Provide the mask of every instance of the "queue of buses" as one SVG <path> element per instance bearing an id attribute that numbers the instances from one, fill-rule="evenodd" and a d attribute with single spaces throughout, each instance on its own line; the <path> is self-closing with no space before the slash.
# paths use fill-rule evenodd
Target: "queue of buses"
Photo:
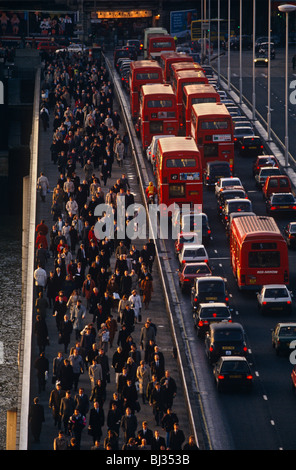
<path id="1" fill-rule="evenodd" d="M 130 107 L 133 120 L 144 150 L 149 146 L 154 136 L 166 136 L 158 139 L 154 159 L 154 166 L 158 199 L 158 203 L 168 206 L 172 204 L 203 204 L 203 173 L 208 162 L 213 161 L 228 162 L 232 174 L 234 166 L 234 127 L 232 118 L 226 106 L 221 102 L 219 93 L 209 81 L 201 65 L 194 62 L 191 56 L 173 51 L 158 51 L 157 56 L 131 62 L 129 81 Z M 240 217 L 233 220 L 229 234 L 231 266 L 238 285 L 240 289 L 256 289 L 263 284 L 289 284 L 289 269 L 287 245 L 273 219 L 269 217 L 260 217 L 255 215 L 251 217 Z"/>

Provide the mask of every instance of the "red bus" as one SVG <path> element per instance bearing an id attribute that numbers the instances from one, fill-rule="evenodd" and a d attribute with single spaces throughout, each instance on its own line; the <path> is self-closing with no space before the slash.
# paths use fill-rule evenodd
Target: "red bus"
<path id="1" fill-rule="evenodd" d="M 166 51 L 175 51 L 176 49 L 175 40 L 172 36 L 168 35 L 160 35 L 154 34 L 156 35 L 149 35 L 148 42 L 148 58 L 152 59 L 159 60 L 161 52 Z"/>
<path id="2" fill-rule="evenodd" d="M 156 135 L 176 135 L 178 131 L 177 108 L 176 97 L 170 84 L 150 84 L 142 86 L 140 96 L 140 108 L 138 124 L 138 132 L 140 133 L 143 149 L 146 149 L 150 143 L 153 136 Z"/>
<path id="3" fill-rule="evenodd" d="M 163 76 L 164 82 L 169 83 L 170 81 L 171 71 L 171 67 L 173 63 L 182 62 L 192 62 L 193 64 L 193 58 L 185 54 L 178 53 L 176 52 L 165 51 L 160 54 L 160 64 L 162 68 L 163 72 Z"/>
<path id="4" fill-rule="evenodd" d="M 190 136 L 191 120 L 191 113 L 192 105 L 195 104 L 205 103 L 220 102 L 220 96 L 214 87 L 210 84 L 192 84 L 190 85 L 185 85 L 183 89 L 182 104 L 183 129 L 185 127 L 185 134 Z"/>
<path id="5" fill-rule="evenodd" d="M 185 70 L 181 71 L 176 71 L 172 77 L 171 75 L 172 87 L 175 93 L 177 98 L 177 117 L 179 122 L 180 130 L 181 132 L 183 129 L 182 106 L 183 89 L 186 85 L 195 84 L 195 83 L 206 84 L 208 83 L 208 79 L 202 71 L 198 70 Z"/>
<path id="6" fill-rule="evenodd" d="M 259 289 L 262 285 L 277 284 L 289 284 L 289 271 L 288 250 L 287 245 L 276 223 L 272 217 L 260 216 L 255 216 L 239 217 L 233 219 L 230 229 L 230 253 L 232 270 L 237 282 L 239 289 Z"/>
<path id="7" fill-rule="evenodd" d="M 139 96 L 142 85 L 153 83 L 163 83 L 162 69 L 161 68 L 157 61 L 151 60 L 141 60 L 139 61 L 132 61 L 130 65 L 129 83 L 130 95 L 130 104 L 132 117 L 137 117 L 139 114 Z"/>
<path id="8" fill-rule="evenodd" d="M 233 172 L 234 158 L 234 131 L 232 118 L 226 106 L 222 102 L 216 103 L 209 103 L 193 104 L 191 112 L 191 136 L 194 138 L 201 153 L 203 168 L 204 170 L 207 163 L 214 160 L 221 161 L 228 161 Z"/>
<path id="9" fill-rule="evenodd" d="M 176 62 L 178 63 L 173 63 L 171 66 L 172 76 L 173 76 L 175 72 L 185 70 L 198 70 L 203 71 L 201 65 L 195 62 Z"/>
<path id="10" fill-rule="evenodd" d="M 178 205 L 185 204 L 202 204 L 203 194 L 202 174 L 200 153 L 193 138 L 189 137 L 176 136 L 168 138 L 159 138 L 157 145 L 155 161 L 155 168 L 156 182 L 158 197 L 158 204 L 164 204 L 168 206 L 174 203 Z"/>

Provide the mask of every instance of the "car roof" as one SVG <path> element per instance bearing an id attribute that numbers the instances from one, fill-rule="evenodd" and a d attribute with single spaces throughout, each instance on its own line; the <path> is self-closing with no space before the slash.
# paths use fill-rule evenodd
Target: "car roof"
<path id="1" fill-rule="evenodd" d="M 203 244 L 196 244 L 190 243 L 188 244 L 184 243 L 183 250 L 187 248 L 191 250 L 195 248 L 205 248 Z"/>
<path id="2" fill-rule="evenodd" d="M 202 281 L 203 282 L 207 281 L 214 282 L 212 281 L 217 281 L 225 283 L 225 280 L 220 276 L 210 276 L 212 277 L 202 278 L 198 278 L 197 280 L 198 282 Z"/>
<path id="3" fill-rule="evenodd" d="M 230 308 L 225 304 L 227 303 L 219 302 L 212 302 L 210 303 L 201 303 L 200 302 L 199 307 L 204 308 L 213 308 L 226 307 L 228 309 Z"/>
<path id="4" fill-rule="evenodd" d="M 246 357 L 242 356 L 221 356 L 220 358 L 220 362 L 235 361 L 244 362 L 248 363 Z"/>
<path id="5" fill-rule="evenodd" d="M 268 285 L 264 285 L 263 284 L 262 289 L 265 288 L 284 288 L 288 289 L 286 285 L 284 284 L 270 284 Z"/>
<path id="6" fill-rule="evenodd" d="M 241 324 L 237 322 L 232 322 L 234 323 L 214 323 L 210 325 L 210 328 L 214 330 L 223 329 L 239 329 L 243 331 L 244 330 L 242 325 Z"/>
<path id="7" fill-rule="evenodd" d="M 288 327 L 293 326 L 291 327 L 296 327 L 296 322 L 286 322 L 288 323 L 282 322 L 278 322 L 276 325 L 276 327 Z"/>

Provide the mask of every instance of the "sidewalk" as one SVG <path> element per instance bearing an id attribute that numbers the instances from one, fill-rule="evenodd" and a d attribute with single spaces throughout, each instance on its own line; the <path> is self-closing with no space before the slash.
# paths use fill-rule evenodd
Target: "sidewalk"
<path id="1" fill-rule="evenodd" d="M 179 418 L 179 426 L 183 431 L 187 440 L 190 433 L 187 414 L 181 386 L 177 361 L 173 356 L 171 334 L 159 276 L 157 270 L 156 263 L 154 263 L 153 274 L 153 284 L 154 290 L 148 311 L 142 308 L 142 323 L 135 324 L 135 330 L 132 335 L 140 352 L 140 346 L 139 341 L 141 328 L 146 318 L 150 317 L 157 327 L 156 343 L 164 354 L 165 360 L 165 368 L 169 370 L 171 376 L 175 379 L 178 389 L 177 395 L 174 401 L 173 410 Z M 46 390 L 39 395 L 40 403 L 44 407 L 45 415 L 45 422 L 42 428 L 40 443 L 34 443 L 30 433 L 29 450 L 53 450 L 53 439 L 58 436 L 58 430 L 54 425 L 51 410 L 48 405 L 50 393 L 54 388 L 51 382 L 52 378 L 52 362 L 58 351 L 64 349 L 58 345 L 58 340 L 55 320 L 52 316 L 52 309 L 47 309 L 47 321 L 50 343 L 46 348 L 45 354 L 49 361 L 50 367 Z M 51 205 L 52 191 L 56 184 L 59 175 L 57 167 L 52 163 L 49 149 L 52 141 L 52 126 L 45 132 L 40 128 L 39 149 L 39 174 L 42 170 L 49 180 L 51 193 L 47 195 L 45 203 L 41 202 L 38 194 L 36 221 L 37 225 L 43 218 L 50 231 L 53 224 L 50 211 Z M 131 187 L 131 191 L 135 197 L 135 202 L 141 203 L 137 180 L 137 175 L 131 158 L 127 158 L 124 162 L 124 167 L 119 169 L 116 160 L 113 165 L 112 176 L 107 183 L 107 187 L 103 187 L 105 193 L 124 172 L 127 176 Z M 155 422 L 151 407 L 147 404 L 143 405 L 139 396 L 141 407 L 140 413 L 136 413 L 138 424 L 137 430 L 141 429 L 143 420 L 147 420 L 149 428 L 153 431 L 158 428 L 161 436 L 165 438 L 165 432 L 160 427 L 156 428 Z M 109 402 L 115 389 L 115 374 L 111 366 L 112 357 L 117 347 L 117 331 L 112 349 L 109 347 L 108 354 L 111 379 L 107 387 L 107 396 L 104 408 L 106 422 Z M 33 337 L 32 358 L 31 391 L 30 404 L 38 393 L 38 386 L 36 374 L 33 364 L 38 354 L 38 348 Z M 93 444 L 92 439 L 87 432 L 89 412 L 86 417 L 87 425 L 82 434 L 81 450 L 89 450 Z M 87 372 L 80 376 L 79 386 L 84 387 L 85 393 L 90 397 L 90 381 Z M 51 257 L 46 267 L 47 272 L 52 268 L 53 260 Z M 144 245 L 143 240 L 137 240 L 135 244 L 140 249 Z M 80 178 L 84 177 L 83 170 L 77 167 L 77 173 Z M 92 322 L 92 315 L 88 314 L 84 324 Z M 70 348 L 74 345 L 76 334 L 72 333 Z M 106 424 L 103 429 L 102 444 L 107 432 Z M 121 431 L 120 435 L 119 446 L 120 450 L 123 443 Z M 112 258 L 111 269 L 114 265 L 114 258 Z M 123 135 L 123 131 L 121 127 L 119 132 Z M 91 402 L 90 409 L 94 406 Z"/>

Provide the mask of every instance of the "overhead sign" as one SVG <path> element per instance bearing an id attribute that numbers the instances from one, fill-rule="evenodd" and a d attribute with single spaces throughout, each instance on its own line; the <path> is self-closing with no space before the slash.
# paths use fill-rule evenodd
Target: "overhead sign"
<path id="1" fill-rule="evenodd" d="M 91 13 L 91 16 L 92 20 L 97 19 L 118 19 L 123 18 L 121 19 L 134 18 L 139 18 L 152 17 L 152 11 L 148 10 L 131 10 L 127 11 L 122 10 L 118 11 L 99 11 Z"/>
<path id="2" fill-rule="evenodd" d="M 170 14 L 170 34 L 174 36 L 179 34 L 183 32 L 189 31 L 189 35 L 190 34 L 191 22 L 197 18 L 197 10 L 195 9 L 189 9 L 191 10 L 171 11 Z"/>

